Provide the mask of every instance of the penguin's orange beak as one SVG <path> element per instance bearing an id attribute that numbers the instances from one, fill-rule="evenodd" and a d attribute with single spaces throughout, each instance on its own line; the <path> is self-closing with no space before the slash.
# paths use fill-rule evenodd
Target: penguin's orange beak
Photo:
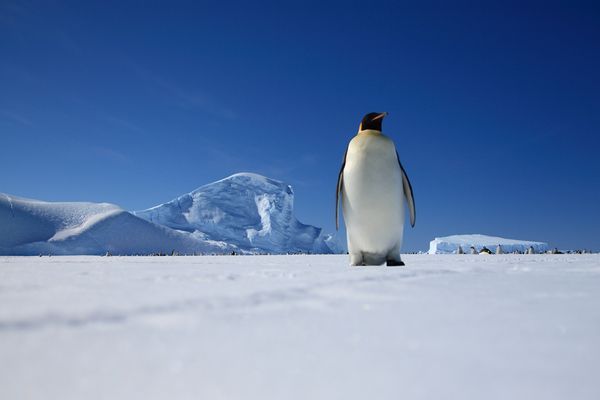
<path id="1" fill-rule="evenodd" d="M 372 119 L 372 120 L 376 120 L 381 119 L 388 115 L 388 112 L 383 112 L 373 118 Z"/>

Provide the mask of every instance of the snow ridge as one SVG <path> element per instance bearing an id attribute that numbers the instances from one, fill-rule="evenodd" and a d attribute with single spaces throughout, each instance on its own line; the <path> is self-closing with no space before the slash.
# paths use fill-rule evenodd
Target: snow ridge
<path id="1" fill-rule="evenodd" d="M 233 247 L 224 243 L 213 242 L 209 243 L 189 237 L 177 231 L 148 222 L 137 217 L 115 205 L 106 203 L 66 202 L 45 202 L 12 196 L 12 204 L 0 197 L 0 255 L 71 254 L 85 254 L 100 255 L 108 252 L 118 254 L 146 254 L 158 252 L 167 253 L 174 251 L 190 253 L 195 252 L 229 252 Z"/>

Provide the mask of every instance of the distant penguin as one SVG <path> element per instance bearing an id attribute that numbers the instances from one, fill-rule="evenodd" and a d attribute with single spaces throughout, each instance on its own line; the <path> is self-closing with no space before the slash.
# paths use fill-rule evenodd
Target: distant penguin
<path id="1" fill-rule="evenodd" d="M 534 250 L 533 246 L 530 246 L 528 249 L 526 254 L 535 254 L 535 250 Z"/>
<path id="2" fill-rule="evenodd" d="M 341 197 L 343 215 L 346 227 L 348 248 L 351 265 L 380 265 L 384 263 L 389 266 L 405 265 L 401 260 L 400 251 L 403 239 L 404 217 L 404 197 L 408 203 L 411 227 L 415 225 L 416 213 L 412 187 L 400 160 L 393 141 L 382 133 L 382 120 L 388 113 L 368 113 L 362 120 L 357 134 L 349 143 L 338 177 L 336 193 L 336 229 L 338 225 L 338 209 Z"/>
<path id="3" fill-rule="evenodd" d="M 504 254 L 504 252 L 500 244 L 499 244 L 496 249 L 495 254 Z"/>
<path id="4" fill-rule="evenodd" d="M 470 254 L 478 254 L 478 253 L 475 247 L 473 246 L 471 246 L 470 249 Z"/>
<path id="5" fill-rule="evenodd" d="M 461 246 L 459 245 L 457 250 L 457 254 L 464 254 L 464 252 Z"/>
<path id="6" fill-rule="evenodd" d="M 480 250 L 479 254 L 482 255 L 488 255 L 492 254 L 491 250 L 490 250 L 486 247 L 485 246 Z"/>

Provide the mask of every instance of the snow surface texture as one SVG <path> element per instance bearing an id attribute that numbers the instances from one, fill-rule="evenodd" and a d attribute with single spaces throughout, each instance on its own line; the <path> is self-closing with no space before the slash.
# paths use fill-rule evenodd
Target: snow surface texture
<path id="1" fill-rule="evenodd" d="M 498 237 L 475 234 L 469 235 L 456 235 L 436 238 L 430 242 L 429 254 L 434 254 L 457 253 L 459 245 L 461 246 L 464 252 L 468 254 L 472 245 L 479 252 L 485 246 L 494 253 L 499 245 L 504 253 L 511 253 L 516 252 L 525 253 L 531 246 L 536 253 L 545 253 L 548 249 L 548 243 L 508 239 Z"/>
<path id="2" fill-rule="evenodd" d="M 138 216 L 149 221 L 211 240 L 223 241 L 232 244 L 241 249 L 252 252 L 270 252 L 275 253 L 298 252 L 327 253 L 338 252 L 342 250 L 332 243 L 330 235 L 322 235 L 320 228 L 300 223 L 293 215 L 294 194 L 290 185 L 252 173 L 239 173 L 222 180 L 206 185 L 166 203 L 147 210 L 134 212 Z"/>
<path id="3" fill-rule="evenodd" d="M 490 257 L 462 255 L 404 255 L 407 268 L 347 267 L 347 256 L 106 257 L 0 257 L 0 399 L 255 399 L 596 399 L 600 398 L 600 255 L 501 255 Z"/>
<path id="4" fill-rule="evenodd" d="M 160 252 L 169 254 L 173 251 L 184 254 L 203 253 L 260 252 L 279 253 L 295 252 L 338 253 L 344 250 L 332 235 L 323 235 L 320 228 L 302 224 L 293 217 L 293 194 L 290 186 L 253 174 L 238 174 L 215 183 L 207 185 L 170 203 L 137 213 L 139 217 L 112 204 L 71 202 L 53 203 L 0 194 L 0 254 L 8 255 L 67 254 L 147 254 Z"/>

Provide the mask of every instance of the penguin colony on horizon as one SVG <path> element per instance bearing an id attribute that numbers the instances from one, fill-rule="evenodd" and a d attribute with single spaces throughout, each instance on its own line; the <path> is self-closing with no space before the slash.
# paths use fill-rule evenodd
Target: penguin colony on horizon
<path id="1" fill-rule="evenodd" d="M 349 142 L 339 174 L 336 192 L 336 230 L 338 226 L 338 209 L 341 198 L 343 216 L 347 232 L 347 242 L 351 265 L 380 265 L 384 263 L 388 266 L 404 266 L 400 254 L 403 239 L 404 217 L 404 197 L 408 203 L 411 227 L 415 225 L 415 204 L 411 184 L 401 163 L 393 141 L 382 133 L 382 120 L 388 113 L 369 113 L 363 118 L 356 136 Z"/>
<path id="2" fill-rule="evenodd" d="M 494 253 L 484 245 L 479 252 L 474 246 L 470 246 L 470 254 L 496 254 L 498 255 L 507 254 L 500 244 L 498 244 Z M 537 254 L 533 246 L 529 246 L 529 248 L 524 252 L 516 250 L 511 253 L 513 254 Z M 555 248 L 544 253 L 549 254 L 565 254 L 557 249 L 558 248 Z M 463 249 L 460 244 L 457 249 L 454 253 L 460 255 L 465 254 Z M 586 251 L 575 251 L 574 253 L 586 254 Z"/>

